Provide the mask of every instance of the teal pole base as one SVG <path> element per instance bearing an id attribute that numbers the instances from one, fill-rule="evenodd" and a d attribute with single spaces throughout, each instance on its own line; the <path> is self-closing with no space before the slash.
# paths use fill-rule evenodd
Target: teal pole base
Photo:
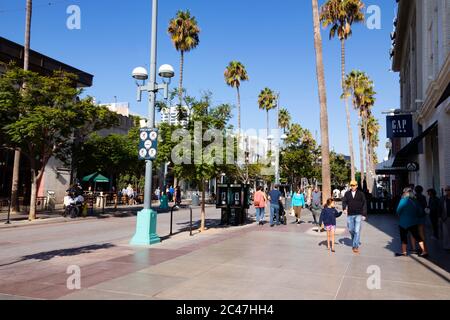
<path id="1" fill-rule="evenodd" d="M 153 210 L 149 209 L 143 209 L 137 213 L 136 232 L 130 242 L 130 245 L 150 245 L 162 242 L 156 232 L 157 216 L 157 212 Z"/>

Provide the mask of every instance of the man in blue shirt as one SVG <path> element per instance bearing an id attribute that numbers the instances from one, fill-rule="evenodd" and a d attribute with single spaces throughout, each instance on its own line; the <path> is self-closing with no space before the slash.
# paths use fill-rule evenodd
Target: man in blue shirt
<path id="1" fill-rule="evenodd" d="M 276 222 L 276 225 L 280 225 L 279 218 L 280 209 L 279 202 L 282 197 L 282 193 L 278 190 L 279 186 L 274 184 L 274 188 L 269 192 L 270 208 L 270 225 L 272 228 Z M 275 222 L 274 219 L 274 215 L 275 217 Z"/>

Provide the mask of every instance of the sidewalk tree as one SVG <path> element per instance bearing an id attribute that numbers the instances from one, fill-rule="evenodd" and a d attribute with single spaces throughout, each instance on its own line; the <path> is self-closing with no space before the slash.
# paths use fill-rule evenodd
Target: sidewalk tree
<path id="1" fill-rule="evenodd" d="M 0 112 L 10 122 L 1 124 L 1 130 L 9 147 L 20 148 L 22 152 L 29 160 L 31 177 L 31 192 L 29 220 L 34 220 L 36 215 L 36 205 L 37 187 L 49 159 L 53 157 L 64 160 L 71 151 L 73 140 L 74 131 L 86 125 L 86 110 L 105 112 L 105 107 L 94 106 L 91 98 L 78 99 L 82 91 L 75 88 L 76 76 L 62 72 L 56 72 L 51 76 L 42 76 L 30 71 L 14 68 L 10 68 L 0 79 Z M 20 91 L 24 82 L 27 90 Z M 98 129 L 102 125 L 97 125 Z"/>
<path id="2" fill-rule="evenodd" d="M 19 211 L 18 203 L 17 198 L 18 200 L 19 175 L 19 171 L 21 152 L 19 148 L 15 149 L 14 157 L 13 172 L 11 190 L 11 210 L 13 214 Z M 26 10 L 25 29 L 25 33 L 24 50 L 23 54 L 24 62 L 23 68 L 25 71 L 29 71 L 30 42 L 31 36 L 31 30 L 32 10 L 33 4 L 32 0 L 26 0 Z M 23 88 L 25 89 L 25 84 L 23 84 Z"/>
<path id="3" fill-rule="evenodd" d="M 312 0 L 313 25 L 314 27 L 314 44 L 316 56 L 316 69 L 317 77 L 320 108 L 320 118 L 321 140 L 321 163 L 322 193 L 324 198 L 331 196 L 331 181 L 330 172 L 329 149 L 328 115 L 327 110 L 327 101 L 324 70 L 322 46 L 322 40 L 320 30 L 320 22 L 319 15 L 318 0 Z"/>
<path id="4" fill-rule="evenodd" d="M 344 186 L 349 182 L 351 178 L 350 165 L 343 155 L 334 152 L 330 152 L 330 164 L 332 184 L 335 186 Z"/>
<path id="5" fill-rule="evenodd" d="M 238 132 L 242 131 L 241 130 L 241 109 L 240 92 L 240 88 L 241 82 L 250 80 L 249 79 L 245 66 L 241 62 L 237 61 L 231 61 L 225 71 L 224 74 L 226 84 L 234 88 L 236 88 L 237 92 L 237 96 L 238 118 Z"/>
<path id="6" fill-rule="evenodd" d="M 289 179 L 294 185 L 298 185 L 300 181 L 297 179 L 301 178 L 314 179 L 320 179 L 320 171 L 316 165 L 317 162 L 320 155 L 320 149 L 311 134 L 307 129 L 303 129 L 299 124 L 295 123 L 291 125 L 286 137 L 286 145 L 281 152 L 280 165 L 283 168 L 282 172 L 288 174 L 283 177 Z"/>
<path id="7" fill-rule="evenodd" d="M 344 93 L 345 91 L 345 42 L 352 34 L 352 26 L 353 22 L 364 22 L 364 12 L 363 14 L 364 3 L 359 0 L 329 0 L 324 4 L 322 6 L 320 12 L 320 19 L 324 28 L 331 26 L 329 37 L 331 39 L 337 35 L 341 43 L 341 86 Z M 343 95 L 343 99 L 345 100 L 345 107 L 347 122 L 348 137 L 350 158 L 351 158 L 351 179 L 355 181 L 355 162 L 353 144 L 353 139 L 347 95 Z"/>
<path id="8" fill-rule="evenodd" d="M 197 22 L 196 18 L 192 16 L 189 10 L 184 11 L 180 10 L 173 19 L 170 20 L 168 28 L 168 32 L 170 36 L 172 42 L 176 49 L 176 50 L 180 52 L 180 73 L 178 93 L 179 95 L 179 106 L 182 107 L 183 97 L 183 82 L 184 60 L 184 54 L 196 48 L 199 44 L 199 37 L 200 29 Z"/>
<path id="9" fill-rule="evenodd" d="M 205 183 L 210 179 L 216 177 L 222 172 L 225 161 L 225 150 L 222 150 L 222 161 L 216 161 L 215 159 L 219 160 L 219 155 L 209 153 L 205 152 L 206 147 L 211 143 L 202 139 L 208 129 L 216 129 L 225 132 L 227 128 L 228 123 L 231 118 L 231 106 L 225 104 L 215 107 L 211 107 L 211 93 L 205 93 L 200 100 L 194 102 L 192 110 L 191 119 L 185 131 L 180 133 L 188 134 L 191 142 L 190 161 L 173 165 L 176 176 L 182 176 L 185 180 L 193 182 L 197 184 L 202 195 L 201 208 L 201 224 L 199 229 L 202 233 L 205 229 Z M 196 132 L 196 124 L 201 124 L 201 132 Z M 196 134 L 201 133 L 201 137 L 196 136 Z M 202 141 L 197 141 L 199 137 Z M 175 140 L 175 145 L 179 142 Z M 183 153 L 187 150 L 181 150 Z M 194 152 L 199 150 L 202 152 Z"/>

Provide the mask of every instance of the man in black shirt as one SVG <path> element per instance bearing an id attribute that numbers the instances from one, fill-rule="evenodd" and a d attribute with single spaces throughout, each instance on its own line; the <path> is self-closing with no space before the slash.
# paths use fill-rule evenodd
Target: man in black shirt
<path id="1" fill-rule="evenodd" d="M 345 193 L 344 197 L 342 200 L 343 211 L 347 216 L 347 223 L 349 231 L 351 235 L 352 241 L 352 249 L 354 253 L 359 253 L 360 239 L 361 222 L 367 218 L 367 209 L 366 198 L 363 192 L 357 189 L 357 181 L 351 181 L 350 184 L 351 189 Z"/>

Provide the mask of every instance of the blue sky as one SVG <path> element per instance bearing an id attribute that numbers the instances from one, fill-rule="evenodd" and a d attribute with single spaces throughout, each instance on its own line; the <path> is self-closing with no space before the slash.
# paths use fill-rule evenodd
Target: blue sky
<path id="1" fill-rule="evenodd" d="M 261 89 L 267 86 L 280 93 L 280 104 L 291 112 L 293 120 L 320 137 L 318 96 L 315 63 L 311 6 L 311 0 L 284 0 L 278 1 L 256 0 L 172 0 L 159 2 L 158 65 L 169 63 L 179 70 L 179 54 L 172 45 L 166 31 L 168 22 L 175 14 L 178 9 L 189 9 L 197 19 L 201 30 L 199 47 L 185 56 L 184 84 L 189 94 L 199 96 L 202 91 L 209 90 L 213 92 L 215 103 L 236 103 L 236 92 L 224 84 L 223 73 L 229 61 L 239 59 L 246 67 L 251 80 L 241 85 L 242 107 L 242 128 L 266 128 L 265 113 L 258 109 L 257 97 Z M 135 102 L 135 86 L 130 74 L 134 66 L 149 65 L 151 6 L 151 0 L 124 1 L 120 0 L 34 0 L 31 48 L 94 75 L 94 85 L 86 91 L 103 103 L 114 101 L 114 95 L 121 102 L 130 102 L 132 112 L 145 115 L 147 104 Z M 398 74 L 390 72 L 389 48 L 395 7 L 395 0 L 365 0 L 366 7 L 377 4 L 381 9 L 381 30 L 370 30 L 364 25 L 354 25 L 353 35 L 346 43 L 346 71 L 356 68 L 366 71 L 373 80 L 378 93 L 374 113 L 382 125 L 378 153 L 380 161 L 385 155 L 385 116 L 380 112 L 400 106 Z M 328 40 L 328 30 L 322 32 L 329 119 L 330 145 L 335 151 L 348 154 L 347 132 L 344 106 L 340 99 L 340 45 L 338 40 Z M 0 35 L 23 45 L 25 11 L 25 0 L 0 0 Z M 66 27 L 67 7 L 74 4 L 81 8 L 81 30 L 70 30 Z M 354 129 L 355 155 L 358 161 L 358 138 Z M 271 112 L 271 126 L 275 127 L 275 112 Z M 352 111 L 352 122 L 355 126 L 357 121 L 356 113 Z M 176 76 L 173 80 L 173 88 L 179 83 Z M 236 115 L 231 121 L 236 124 Z M 319 5 L 326 1 L 319 0 Z"/>

